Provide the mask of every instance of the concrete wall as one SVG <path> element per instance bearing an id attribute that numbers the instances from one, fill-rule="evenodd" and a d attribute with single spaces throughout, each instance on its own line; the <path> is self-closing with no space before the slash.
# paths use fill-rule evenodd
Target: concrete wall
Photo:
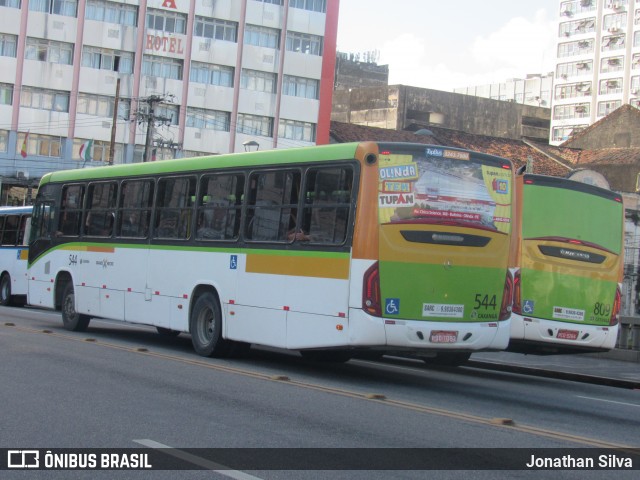
<path id="1" fill-rule="evenodd" d="M 461 94 L 401 85 L 375 87 L 355 88 L 348 92 L 336 91 L 334 97 L 332 120 L 400 130 L 425 127 L 432 125 L 453 129 L 475 134 L 515 139 L 525 137 L 548 140 L 550 120 L 550 109 L 494 100 Z"/>

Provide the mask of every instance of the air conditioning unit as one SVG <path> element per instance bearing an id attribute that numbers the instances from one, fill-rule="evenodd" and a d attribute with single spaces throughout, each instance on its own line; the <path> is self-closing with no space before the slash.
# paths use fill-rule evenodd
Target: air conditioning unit
<path id="1" fill-rule="evenodd" d="M 631 90 L 631 94 L 634 95 L 640 95 L 640 89 L 636 88 L 636 89 Z"/>
<path id="2" fill-rule="evenodd" d="M 560 76 L 561 78 L 566 80 L 568 77 L 568 75 L 566 74 L 561 74 Z"/>
<path id="3" fill-rule="evenodd" d="M 569 9 L 567 9 L 563 11 L 562 10 L 561 15 L 569 17 L 573 15 L 573 12 Z"/>
<path id="4" fill-rule="evenodd" d="M 29 179 L 29 172 L 25 170 L 17 170 L 16 173 L 16 177 L 19 179 Z"/>
<path id="5" fill-rule="evenodd" d="M 616 27 L 610 27 L 609 29 L 608 27 L 608 32 L 612 33 L 616 33 L 620 31 L 620 28 Z"/>
<path id="6" fill-rule="evenodd" d="M 576 64 L 576 67 L 579 69 L 586 69 L 588 66 L 589 65 L 585 62 L 580 62 Z"/>

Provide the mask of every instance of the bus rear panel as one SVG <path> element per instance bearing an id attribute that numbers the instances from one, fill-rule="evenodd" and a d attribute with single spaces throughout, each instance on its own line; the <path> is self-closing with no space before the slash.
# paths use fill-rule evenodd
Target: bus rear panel
<path id="1" fill-rule="evenodd" d="M 510 350 L 528 353 L 563 353 L 608 350 L 615 347 L 618 327 L 617 315 L 620 309 L 624 210 L 621 197 L 611 191 L 565 179 L 535 175 L 525 175 L 518 178 L 518 203 L 521 210 L 519 233 L 515 238 L 518 243 L 516 283 Z"/>
<path id="2" fill-rule="evenodd" d="M 458 149 L 435 146 L 410 146 L 395 144 L 381 144 L 378 165 L 378 261 L 365 275 L 365 291 L 369 286 L 372 276 L 379 275 L 379 306 L 369 307 L 365 293 L 364 310 L 383 318 L 388 347 L 417 348 L 438 351 L 471 351 L 504 349 L 508 344 L 511 286 L 507 262 L 510 241 L 513 183 L 511 162 L 504 159 Z"/>

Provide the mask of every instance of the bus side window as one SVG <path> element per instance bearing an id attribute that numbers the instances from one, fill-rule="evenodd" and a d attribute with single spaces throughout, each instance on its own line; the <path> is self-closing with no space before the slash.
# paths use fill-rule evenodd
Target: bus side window
<path id="1" fill-rule="evenodd" d="M 154 238 L 188 239 L 191 235 L 190 229 L 191 225 L 192 211 L 195 194 L 196 180 L 192 177 L 170 177 L 160 179 L 158 183 L 158 194 L 156 200 L 156 217 L 154 233 Z"/>
<path id="2" fill-rule="evenodd" d="M 85 234 L 89 236 L 110 237 L 112 233 L 114 224 L 117 190 L 117 182 L 108 182 L 89 185 L 87 196 L 87 207 L 85 219 Z"/>
<path id="3" fill-rule="evenodd" d="M 154 186 L 154 182 L 148 178 L 144 180 L 124 181 L 122 183 L 118 208 L 118 224 L 117 234 L 122 237 L 129 238 L 145 238 L 148 236 L 153 200 Z"/>
<path id="4" fill-rule="evenodd" d="M 309 233 L 310 243 L 317 243 L 331 245 L 341 245 L 345 242 L 348 230 L 349 215 L 351 203 L 353 183 L 353 170 L 349 167 L 310 168 L 306 175 L 305 186 L 305 203 L 303 215 L 303 227 Z"/>
<path id="5" fill-rule="evenodd" d="M 62 198 L 58 230 L 58 235 L 65 236 L 78 236 L 80 232 L 80 226 L 82 215 L 82 207 L 84 192 L 84 185 L 66 185 L 62 191 Z"/>
<path id="6" fill-rule="evenodd" d="M 207 175 L 202 178 L 200 184 L 200 198 L 198 203 L 196 239 L 201 240 L 237 240 L 239 233 L 239 223 L 242 204 L 242 195 L 244 188 L 244 175 L 239 174 Z"/>
<path id="7" fill-rule="evenodd" d="M 291 170 L 287 171 L 279 170 L 253 173 L 250 180 L 253 187 L 250 192 L 250 197 L 247 207 L 247 220 L 245 228 L 245 238 L 255 241 L 262 241 L 283 243 L 293 241 L 289 234 L 291 230 L 296 228 L 296 216 L 298 199 L 300 188 L 300 172 Z"/>
<path id="8" fill-rule="evenodd" d="M 1 245 L 16 245 L 18 236 L 18 230 L 20 222 L 20 215 L 10 215 L 5 218 L 4 224 L 4 228 L 2 233 Z"/>

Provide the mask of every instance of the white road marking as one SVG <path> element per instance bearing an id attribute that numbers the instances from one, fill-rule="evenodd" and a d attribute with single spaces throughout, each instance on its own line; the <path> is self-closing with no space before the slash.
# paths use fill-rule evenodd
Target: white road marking
<path id="1" fill-rule="evenodd" d="M 579 398 L 587 399 L 592 400 L 610 403 L 635 407 L 639 407 L 640 409 L 640 405 L 638 404 L 629 403 L 616 401 L 609 400 L 596 398 L 594 397 L 580 396 L 576 396 Z"/>
<path id="2" fill-rule="evenodd" d="M 179 458 L 193 464 L 207 469 L 236 480 L 262 480 L 261 478 L 236 470 L 224 470 L 220 468 L 224 466 L 197 456 L 158 442 L 150 439 L 135 439 L 132 441 L 147 447 L 157 449 L 166 449 L 166 454 Z"/>

